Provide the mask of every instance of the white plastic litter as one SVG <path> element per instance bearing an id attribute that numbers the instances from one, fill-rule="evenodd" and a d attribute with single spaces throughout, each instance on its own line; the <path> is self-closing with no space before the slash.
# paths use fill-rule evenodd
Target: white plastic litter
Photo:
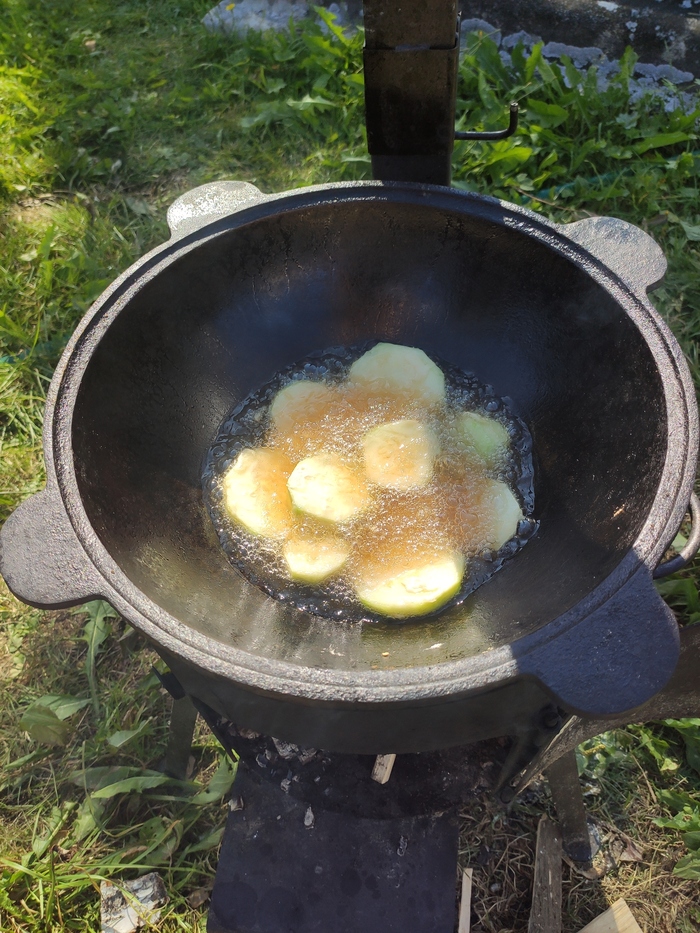
<path id="1" fill-rule="evenodd" d="M 153 872 L 132 881 L 121 882 L 117 884 L 107 881 L 101 881 L 101 933 L 133 933 L 141 927 L 157 923 L 160 918 L 161 908 L 168 900 L 164 882 L 158 873 Z"/>

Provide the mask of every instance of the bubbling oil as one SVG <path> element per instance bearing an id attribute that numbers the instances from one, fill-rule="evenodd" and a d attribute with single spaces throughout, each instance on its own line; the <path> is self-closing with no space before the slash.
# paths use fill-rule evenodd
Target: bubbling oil
<path id="1" fill-rule="evenodd" d="M 372 344 L 324 351 L 289 367 L 243 400 L 224 421 L 204 463 L 203 484 L 205 502 L 221 543 L 230 561 L 248 580 L 273 597 L 288 602 L 303 611 L 342 621 L 386 621 L 386 616 L 370 611 L 356 598 L 353 581 L 407 569 L 429 556 L 457 550 L 466 557 L 467 567 L 459 592 L 436 612 L 463 602 L 471 592 L 492 576 L 535 533 L 532 443 L 526 424 L 512 412 L 507 400 L 497 397 L 492 388 L 450 364 L 434 359 L 445 376 L 446 398 L 440 405 L 347 382 L 348 369 Z M 322 452 L 337 455 L 360 476 L 364 470 L 362 440 L 373 427 L 408 419 L 419 421 L 438 441 L 439 449 L 429 481 L 404 490 L 370 484 L 370 505 L 350 520 L 332 525 L 332 533 L 351 542 L 350 556 L 339 574 L 315 586 L 291 580 L 283 555 L 283 541 L 255 536 L 231 519 L 224 506 L 223 477 L 245 448 L 267 447 L 282 451 L 293 463 Z M 501 422 L 509 437 L 508 454 L 488 466 L 460 441 L 455 421 L 465 411 L 476 412 Z M 488 506 L 486 491 L 494 479 L 506 483 L 515 494 L 523 514 L 515 535 L 496 552 L 487 546 Z M 293 417 L 270 417 L 270 408 L 279 391 L 297 381 L 315 382 L 325 388 L 298 408 Z M 329 523 L 302 513 L 294 513 L 293 534 L 311 538 L 329 533 Z"/>

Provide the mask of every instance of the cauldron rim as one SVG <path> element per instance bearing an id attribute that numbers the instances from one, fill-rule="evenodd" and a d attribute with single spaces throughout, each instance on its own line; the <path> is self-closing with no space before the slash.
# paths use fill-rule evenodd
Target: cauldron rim
<path id="1" fill-rule="evenodd" d="M 48 396 L 44 438 L 49 491 L 59 495 L 76 536 L 94 568 L 98 587 L 74 603 L 96 595 L 104 598 L 166 650 L 183 657 L 200 669 L 258 691 L 315 701 L 350 703 L 409 702 L 479 691 L 523 674 L 523 659 L 578 625 L 608 601 L 641 570 L 648 575 L 681 523 L 694 480 L 697 449 L 697 418 L 692 403 L 692 382 L 674 337 L 644 295 L 649 281 L 628 281 L 568 235 L 564 225 L 558 226 L 519 206 L 467 192 L 409 183 L 354 182 L 315 186 L 262 197 L 224 217 L 219 217 L 168 241 L 138 260 L 103 293 L 77 328 L 57 368 Z M 666 398 L 669 423 L 667 456 L 655 501 L 632 548 L 609 575 L 567 612 L 516 642 L 470 657 L 431 666 L 363 672 L 314 669 L 313 682 L 299 676 L 307 669 L 291 662 L 265 659 L 217 641 L 182 624 L 135 587 L 98 538 L 86 514 L 77 486 L 71 436 L 71 419 L 82 376 L 101 338 L 132 296 L 176 259 L 227 231 L 273 214 L 348 200 L 424 203 L 516 228 L 522 235 L 536 238 L 577 265 L 609 292 L 639 330 L 659 369 Z M 671 396 L 683 404 L 668 405 Z"/>

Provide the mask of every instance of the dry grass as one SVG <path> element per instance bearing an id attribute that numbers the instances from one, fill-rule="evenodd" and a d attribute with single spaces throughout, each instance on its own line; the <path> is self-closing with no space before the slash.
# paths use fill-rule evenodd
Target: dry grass
<path id="1" fill-rule="evenodd" d="M 685 850 L 678 835 L 655 826 L 652 820 L 663 813 L 645 770 L 637 762 L 633 769 L 601 780 L 595 796 L 586 796 L 586 806 L 601 832 L 603 847 L 594 864 L 607 867 L 604 877 L 594 880 L 584 877 L 567 862 L 563 867 L 563 933 L 576 933 L 619 898 L 626 899 L 644 933 L 689 933 L 700 930 L 700 894 L 698 882 L 682 880 L 672 874 L 673 866 Z M 536 826 L 543 812 L 557 819 L 544 781 L 527 791 L 510 812 L 487 797 L 462 812 L 459 868 L 473 867 L 472 933 L 527 933 L 534 868 Z M 625 861 L 619 858 L 621 844 L 630 837 L 643 856 L 641 862 Z M 620 795 L 621 777 L 629 795 L 626 801 Z"/>

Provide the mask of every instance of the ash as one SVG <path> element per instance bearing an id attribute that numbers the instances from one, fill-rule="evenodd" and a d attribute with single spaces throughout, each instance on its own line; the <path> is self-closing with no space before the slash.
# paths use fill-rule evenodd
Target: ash
<path id="1" fill-rule="evenodd" d="M 503 738 L 489 740 L 468 746 L 432 752 L 398 755 L 389 782 L 382 786 L 371 778 L 376 756 L 333 753 L 320 749 L 306 748 L 278 739 L 239 729 L 231 722 L 220 720 L 216 732 L 227 748 L 240 757 L 239 766 L 257 780 L 263 779 L 276 785 L 282 793 L 303 802 L 313 814 L 326 810 L 346 813 L 359 817 L 382 819 L 424 815 L 444 811 L 492 793 L 508 751 L 510 740 Z"/>

